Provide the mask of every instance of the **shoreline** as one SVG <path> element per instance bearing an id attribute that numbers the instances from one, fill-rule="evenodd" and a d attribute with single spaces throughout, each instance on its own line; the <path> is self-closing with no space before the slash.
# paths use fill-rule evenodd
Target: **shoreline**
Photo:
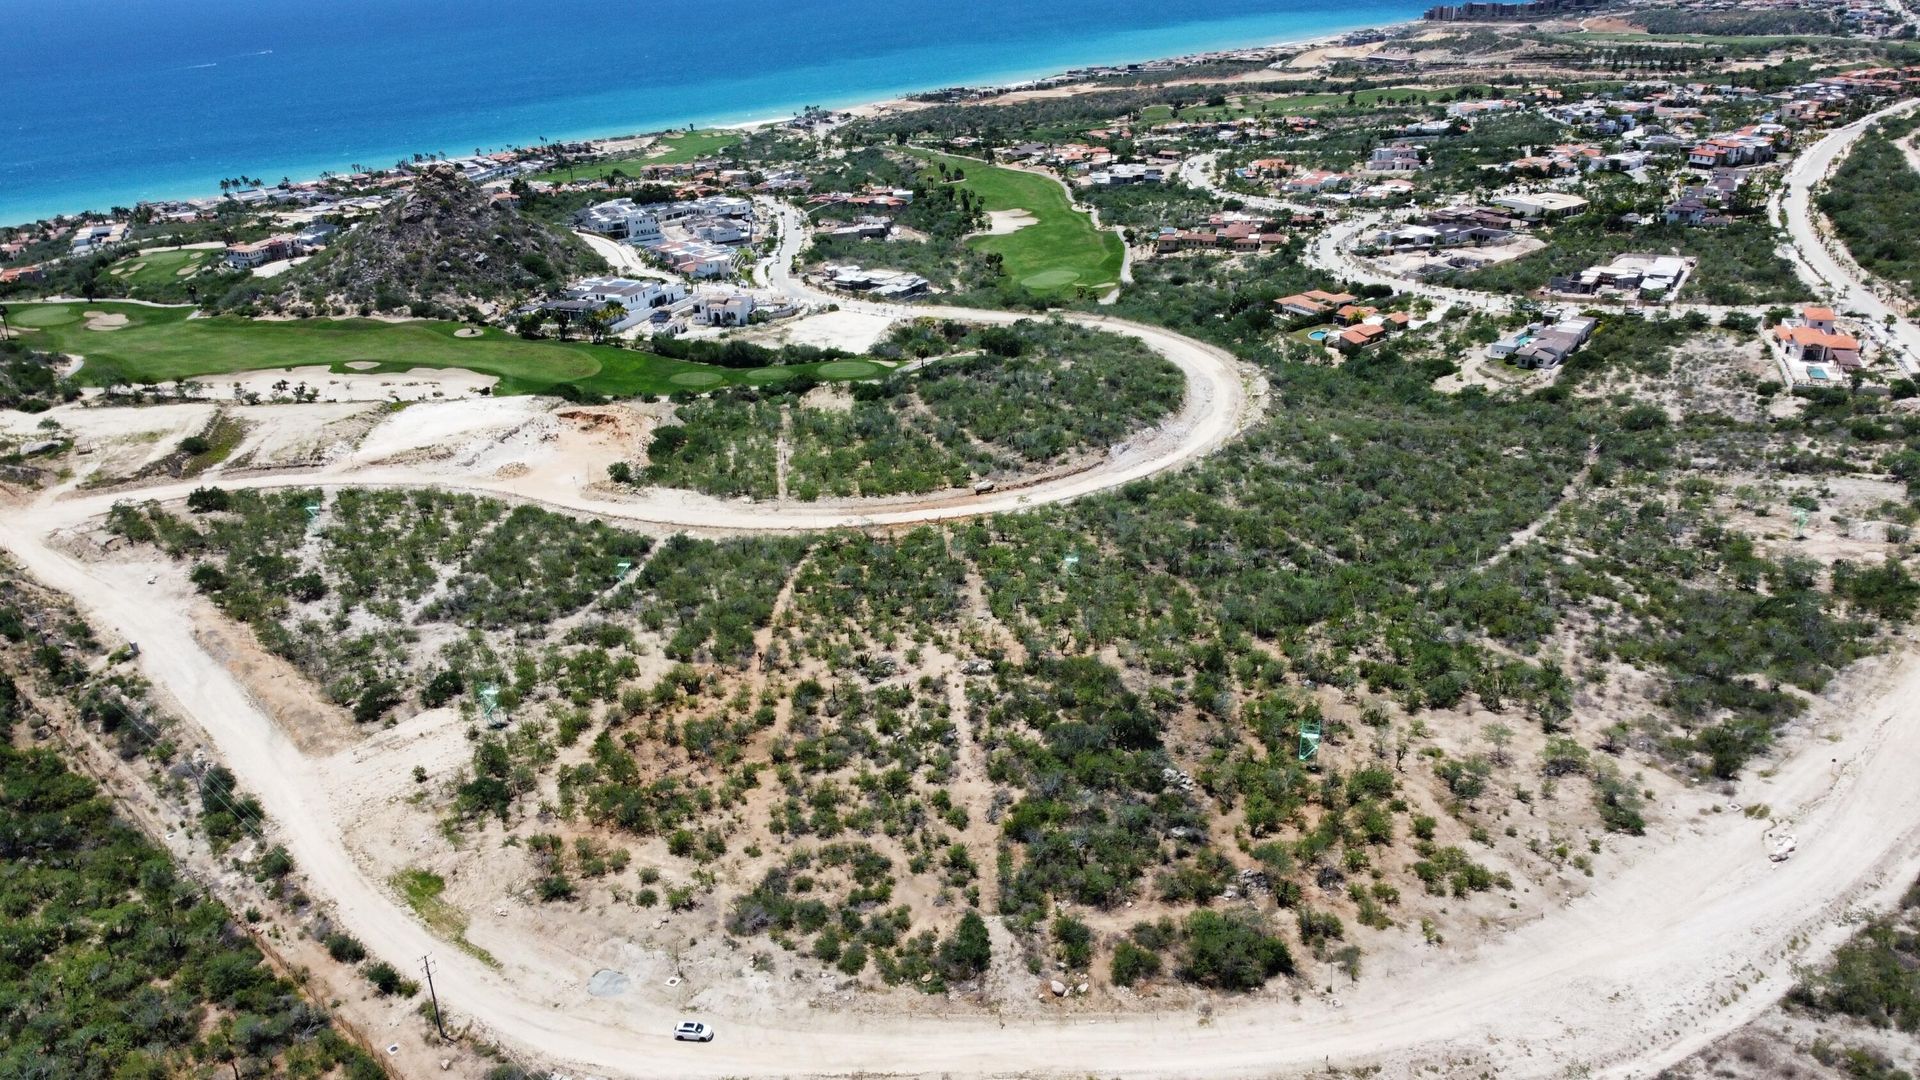
<path id="1" fill-rule="evenodd" d="M 829 112 L 848 112 L 864 119 L 919 105 L 910 96 L 958 87 L 994 91 L 993 98 L 1030 88 L 1021 84 L 1065 76 L 1066 70 L 1052 64 L 987 75 L 975 80 L 867 91 L 849 97 L 812 103 Z M 1366 31 L 1389 33 L 1422 23 L 1419 17 L 1383 23 L 1369 21 L 1314 32 L 1308 36 L 1279 39 L 1230 38 L 1218 44 L 1177 53 L 1131 54 L 1124 57 L 1081 62 L 1072 67 L 1106 67 L 1169 61 L 1256 50 L 1306 50 L 1327 45 L 1348 34 Z M 641 129 L 616 125 L 586 125 L 577 133 L 554 137 L 553 142 L 605 142 L 656 136 L 689 129 L 752 131 L 784 123 L 798 116 L 806 106 L 781 106 L 752 110 L 745 117 L 733 112 L 681 118 L 669 124 Z M 112 198 L 108 205 L 129 207 L 147 203 L 217 197 L 215 190 L 182 190 Z M 323 171 L 344 171 L 347 159 L 382 156 L 371 152 L 351 151 L 338 162 L 318 167 L 263 168 L 262 172 L 300 173 L 293 182 L 305 183 L 317 180 Z M 0 220 L 0 227 L 25 227 L 42 221 L 106 213 L 97 207 L 53 211 L 31 219 Z"/>

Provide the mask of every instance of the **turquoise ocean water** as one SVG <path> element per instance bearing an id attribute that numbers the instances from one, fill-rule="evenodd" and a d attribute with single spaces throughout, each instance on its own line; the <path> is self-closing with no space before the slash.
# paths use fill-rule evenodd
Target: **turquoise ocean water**
<path id="1" fill-rule="evenodd" d="M 484 0 L 0 0 L 7 49 L 0 63 L 0 223 L 148 199 L 209 194 L 223 177 L 304 178 L 355 164 L 386 165 L 417 151 L 456 154 L 556 139 L 782 117 L 806 105 L 845 106 L 918 89 L 1019 79 L 1085 64 L 1138 60 L 1202 50 L 1291 40 L 1416 17 L 1424 5 L 1398 0 L 1267 0 L 752 0 L 710 5 Z"/>

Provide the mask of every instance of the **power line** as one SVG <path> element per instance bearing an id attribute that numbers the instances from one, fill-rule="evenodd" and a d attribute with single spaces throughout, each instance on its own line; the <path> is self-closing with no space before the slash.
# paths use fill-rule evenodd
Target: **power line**
<path id="1" fill-rule="evenodd" d="M 428 986 L 432 1003 L 436 1028 L 443 1042 L 447 1040 L 433 977 L 433 966 L 430 954 L 423 955 L 420 959 Z"/>

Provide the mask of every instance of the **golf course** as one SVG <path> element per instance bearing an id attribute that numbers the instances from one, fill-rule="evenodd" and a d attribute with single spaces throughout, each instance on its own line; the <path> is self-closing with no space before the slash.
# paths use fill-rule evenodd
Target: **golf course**
<path id="1" fill-rule="evenodd" d="M 964 173 L 965 179 L 956 183 L 978 195 L 988 212 L 1024 210 L 1034 218 L 1033 222 L 1011 233 L 975 237 L 967 242 L 976 249 L 1001 255 L 1004 275 L 1034 293 L 1055 294 L 1082 288 L 1101 292 L 1119 285 L 1124 258 L 1124 242 L 1114 233 L 1097 228 L 1087 215 L 1074 209 L 1063 186 L 1051 177 L 989 165 L 977 160 L 924 152 L 919 155 L 931 163 Z"/>
<path id="2" fill-rule="evenodd" d="M 215 374 L 325 365 L 339 372 L 403 372 L 417 368 L 463 369 L 499 377 L 496 394 L 547 393 L 565 384 L 610 397 L 708 390 L 723 386 L 778 383 L 805 374 L 824 380 L 860 379 L 884 372 L 883 365 L 856 358 L 781 367 L 727 368 L 673 359 L 646 352 L 590 343 L 524 339 L 491 327 L 472 338 L 455 336 L 461 324 L 428 320 L 318 319 L 267 321 L 230 316 L 189 318 L 192 309 L 99 301 L 9 304 L 8 322 L 31 348 L 83 357 L 77 379 L 93 385 L 158 383 Z"/>
<path id="3" fill-rule="evenodd" d="M 541 182 L 558 183 L 576 180 L 604 180 L 617 171 L 629 176 L 636 175 L 640 168 L 650 165 L 669 165 L 686 164 L 727 149 L 741 142 L 743 137 L 738 132 L 717 130 L 664 133 L 646 153 L 622 155 L 601 160 L 580 163 L 534 175 L 530 179 Z"/>
<path id="4" fill-rule="evenodd" d="M 107 273 L 113 277 L 123 279 L 132 287 L 163 287 L 194 275 L 221 258 L 222 252 L 218 249 L 197 248 L 177 249 L 142 251 L 121 259 L 108 268 Z"/>

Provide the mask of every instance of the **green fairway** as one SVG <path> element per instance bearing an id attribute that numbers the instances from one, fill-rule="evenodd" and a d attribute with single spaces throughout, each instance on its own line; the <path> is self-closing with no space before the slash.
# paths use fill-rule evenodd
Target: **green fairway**
<path id="1" fill-rule="evenodd" d="M 648 165 L 685 164 L 720 152 L 741 142 L 743 137 L 735 131 L 711 131 L 673 132 L 663 135 L 647 153 L 627 155 L 552 170 L 531 176 L 532 180 L 556 183 L 584 179 L 604 179 L 617 171 L 629 176 L 637 176 L 640 168 Z"/>
<path id="2" fill-rule="evenodd" d="M 179 249 L 137 253 L 117 261 L 106 271 L 110 276 L 123 280 L 130 286 L 165 287 L 192 276 L 223 255 L 219 249 Z"/>
<path id="3" fill-rule="evenodd" d="M 1413 87 L 1380 87 L 1346 93 L 1323 93 L 1284 95 L 1238 95 L 1229 97 L 1225 105 L 1184 107 L 1176 117 L 1168 105 L 1153 105 L 1141 110 L 1142 123 L 1156 127 L 1176 120 L 1183 122 L 1212 122 L 1249 117 L 1294 115 L 1324 109 L 1380 107 L 1383 103 L 1394 105 L 1406 98 L 1423 105 L 1439 98 L 1453 99 L 1461 88 L 1441 90 Z"/>
<path id="4" fill-rule="evenodd" d="M 743 137 L 735 131 L 707 130 L 664 134 L 642 161 L 651 164 L 683 164 L 717 153 L 740 143 Z"/>
<path id="5" fill-rule="evenodd" d="M 845 361 L 771 369 L 731 369 L 666 358 L 641 351 L 577 342 L 527 340 L 491 327 L 475 338 L 454 337 L 459 325 L 451 322 L 311 319 L 267 322 L 232 317 L 188 318 L 191 309 L 101 302 L 9 305 L 9 323 L 31 331 L 23 337 L 30 347 L 84 357 L 78 378 L 94 385 L 158 382 L 223 373 L 324 365 L 337 372 L 399 372 L 414 368 L 459 368 L 500 377 L 496 394 L 539 393 L 567 383 L 606 396 L 632 396 L 765 382 L 806 374 L 825 379 L 846 379 L 882 373 L 882 366 L 863 361 Z M 115 329 L 88 329 L 85 312 L 125 316 L 127 324 Z"/>
<path id="6" fill-rule="evenodd" d="M 1118 285 L 1124 258 L 1124 243 L 1112 232 L 1096 228 L 1086 214 L 1074 210 L 1061 184 L 1046 176 L 998 167 L 973 160 L 923 152 L 919 156 L 966 174 L 962 185 L 980 197 L 988 211 L 1025 209 L 1036 221 L 1013 233 L 972 238 L 970 245 L 1002 256 L 1004 275 L 1024 288 L 1037 293 L 1059 293 L 1082 287 L 1103 291 Z"/>

